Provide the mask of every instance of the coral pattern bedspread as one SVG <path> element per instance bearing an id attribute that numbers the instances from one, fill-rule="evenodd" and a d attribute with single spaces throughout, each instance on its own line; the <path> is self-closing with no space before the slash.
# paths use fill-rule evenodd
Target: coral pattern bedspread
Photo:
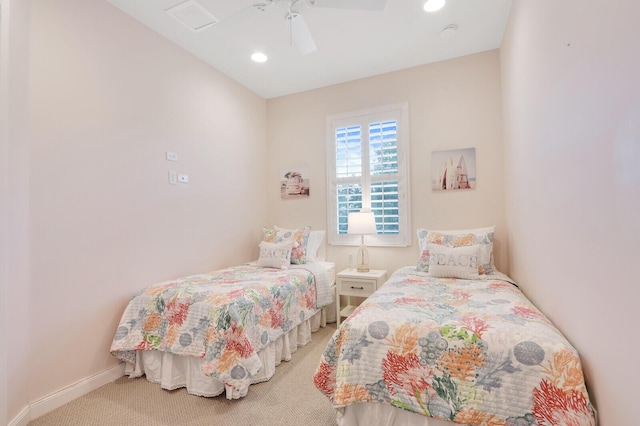
<path id="1" fill-rule="evenodd" d="M 338 407 L 360 402 L 385 403 L 423 415 L 468 425 L 596 425 L 596 417 L 585 387 L 581 365 L 577 352 L 566 339 L 505 275 L 500 274 L 504 279 L 468 280 L 430 277 L 409 267 L 399 270 L 377 291 L 358 307 L 336 332 L 326 348 L 314 377 L 315 385 Z"/>
<path id="2" fill-rule="evenodd" d="M 135 364 L 135 350 L 157 350 L 204 359 L 203 373 L 237 389 L 248 386 L 252 376 L 262 367 L 257 352 L 302 322 L 312 317 L 318 310 L 316 303 L 316 287 L 314 275 L 305 268 L 275 269 L 244 265 L 199 275 L 195 275 L 153 285 L 138 292 L 130 301 L 120 321 L 111 348 L 111 353 L 121 360 Z"/>

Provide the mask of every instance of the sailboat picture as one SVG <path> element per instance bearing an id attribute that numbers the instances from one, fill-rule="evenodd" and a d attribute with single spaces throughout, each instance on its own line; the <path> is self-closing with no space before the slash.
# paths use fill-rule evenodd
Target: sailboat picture
<path id="1" fill-rule="evenodd" d="M 476 183 L 475 148 L 460 149 L 432 152 L 432 190 L 452 190 L 475 189 Z"/>

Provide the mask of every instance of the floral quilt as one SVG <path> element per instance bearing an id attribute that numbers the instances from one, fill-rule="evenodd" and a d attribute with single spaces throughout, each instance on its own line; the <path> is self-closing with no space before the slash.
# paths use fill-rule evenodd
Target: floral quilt
<path id="1" fill-rule="evenodd" d="M 405 410 L 461 424 L 478 425 L 567 425 L 583 426 L 596 424 L 596 413 L 590 402 L 584 381 L 580 359 L 576 351 L 561 333 L 523 294 L 508 278 L 473 280 L 434 278 L 408 267 L 399 270 L 380 288 L 357 308 L 335 333 L 325 349 L 314 377 L 315 386 L 331 400 L 336 408 L 359 402 L 386 403 Z"/>
<path id="2" fill-rule="evenodd" d="M 133 296 L 122 316 L 111 347 L 111 353 L 120 359 L 135 365 L 135 350 L 157 350 L 179 355 L 203 358 L 203 373 L 237 389 L 246 388 L 261 365 L 257 352 L 317 312 L 315 277 L 309 270 L 303 268 L 275 269 L 244 265 L 199 275 L 195 275 L 153 285 L 142 290 Z"/>

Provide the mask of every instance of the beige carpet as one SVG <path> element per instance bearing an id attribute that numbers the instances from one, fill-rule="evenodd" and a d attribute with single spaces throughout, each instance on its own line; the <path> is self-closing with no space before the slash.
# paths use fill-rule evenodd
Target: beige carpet
<path id="1" fill-rule="evenodd" d="M 183 389 L 168 391 L 161 389 L 159 385 L 150 383 L 143 377 L 135 379 L 121 378 L 30 422 L 28 426 L 63 426 L 138 425 L 142 426 L 161 425 L 296 425 L 336 425 L 335 413 L 329 401 L 314 387 L 312 378 L 324 348 L 335 329 L 335 324 L 330 324 L 312 335 L 312 343 L 297 350 L 290 362 L 283 362 L 277 367 L 274 377 L 269 381 L 251 386 L 246 397 L 239 400 L 228 401 L 223 395 L 213 398 L 207 398 L 190 395 Z"/>

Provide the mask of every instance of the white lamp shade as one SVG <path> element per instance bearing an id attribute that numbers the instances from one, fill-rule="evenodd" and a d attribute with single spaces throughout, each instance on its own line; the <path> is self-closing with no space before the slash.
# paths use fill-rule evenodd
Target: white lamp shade
<path id="1" fill-rule="evenodd" d="M 373 212 L 352 212 L 348 214 L 348 234 L 356 234 L 358 235 L 373 234 L 377 233 L 375 218 Z"/>

